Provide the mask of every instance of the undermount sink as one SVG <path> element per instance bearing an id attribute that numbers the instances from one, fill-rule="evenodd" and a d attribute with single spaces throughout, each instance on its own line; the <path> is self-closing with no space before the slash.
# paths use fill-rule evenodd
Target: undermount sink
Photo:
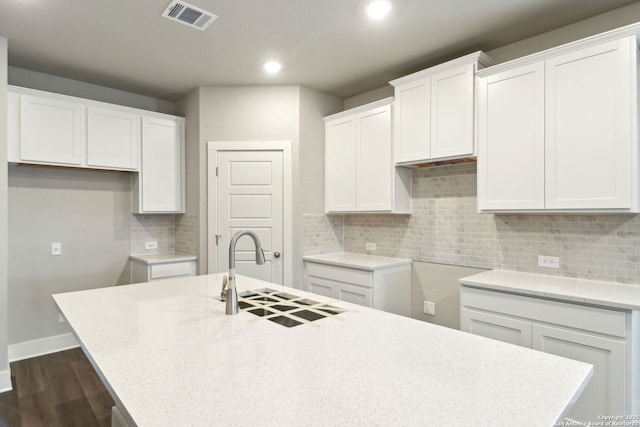
<path id="1" fill-rule="evenodd" d="M 344 312 L 345 310 L 337 307 L 300 297 L 286 292 L 282 292 L 267 288 L 257 289 L 258 290 L 238 292 L 238 306 L 240 311 L 246 311 L 254 315 L 258 316 L 287 327 L 292 327 L 317 320 Z M 220 297 L 215 298 L 222 301 Z"/>

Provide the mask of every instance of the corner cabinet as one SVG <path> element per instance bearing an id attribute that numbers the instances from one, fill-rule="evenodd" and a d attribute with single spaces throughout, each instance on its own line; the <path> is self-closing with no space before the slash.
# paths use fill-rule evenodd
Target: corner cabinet
<path id="1" fill-rule="evenodd" d="M 474 141 L 475 93 L 475 74 L 477 70 L 493 64 L 492 60 L 482 52 L 477 52 L 389 82 L 395 89 L 394 142 L 395 160 L 398 165 L 409 165 L 442 160 L 446 160 L 476 156 L 476 149 Z"/>
<path id="2" fill-rule="evenodd" d="M 478 206 L 481 211 L 529 212 L 544 211 L 569 212 L 639 212 L 638 87 L 638 46 L 636 36 L 640 26 L 633 25 L 479 71 L 478 76 Z"/>
<path id="3" fill-rule="evenodd" d="M 638 369 L 638 361 L 634 359 L 634 347 L 640 345 L 634 326 L 638 324 L 638 312 L 583 305 L 471 287 L 461 286 L 461 329 L 470 333 L 588 363 L 594 365 L 594 374 L 568 415 L 568 419 L 579 423 L 598 422 L 603 415 L 637 415 L 638 398 L 633 379 Z"/>
<path id="4" fill-rule="evenodd" d="M 391 119 L 393 98 L 389 98 L 377 102 L 329 116 L 325 118 L 325 212 L 372 212 L 411 213 L 411 178 L 410 171 L 394 167 L 392 151 Z"/>

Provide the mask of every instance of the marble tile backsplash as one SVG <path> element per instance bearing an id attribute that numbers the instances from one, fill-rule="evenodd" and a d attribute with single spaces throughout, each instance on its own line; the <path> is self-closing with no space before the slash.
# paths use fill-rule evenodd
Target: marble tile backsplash
<path id="1" fill-rule="evenodd" d="M 175 251 L 176 240 L 175 237 L 175 215 L 138 215 L 132 214 L 130 218 L 130 254 L 158 253 L 165 253 Z M 145 249 L 145 242 L 150 241 L 157 241 L 157 248 L 149 250 Z"/>
<path id="2" fill-rule="evenodd" d="M 408 258 L 421 261 L 481 268 L 492 268 L 636 284 L 640 284 L 640 215 L 569 215 L 565 214 L 547 215 L 501 215 L 481 214 L 476 211 L 476 164 L 460 164 L 413 170 L 413 215 L 368 214 L 344 215 L 344 238 L 342 246 L 345 251 L 365 253 L 365 242 L 375 242 L 378 249 L 370 254 Z M 321 244 L 316 246 L 306 240 L 332 234 L 334 229 L 329 222 L 314 217 L 312 234 L 305 231 L 305 253 L 323 249 Z M 560 257 L 560 269 L 537 267 L 538 254 Z M 336 243 L 332 249 L 341 246 Z"/>
<path id="3" fill-rule="evenodd" d="M 304 248 L 303 247 L 304 255 L 314 255 L 337 252 L 343 252 L 344 230 L 344 217 L 341 215 L 308 214 L 303 216 Z"/>
<path id="4" fill-rule="evenodd" d="M 188 254 L 197 254 L 199 249 L 199 224 L 197 215 L 190 215 L 184 214 L 175 216 L 175 248 L 176 252 Z"/>

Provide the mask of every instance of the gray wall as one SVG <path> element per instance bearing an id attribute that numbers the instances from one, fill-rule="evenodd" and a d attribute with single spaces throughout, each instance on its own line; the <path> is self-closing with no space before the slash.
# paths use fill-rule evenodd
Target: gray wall
<path id="1" fill-rule="evenodd" d="M 203 87 L 178 102 L 178 111 L 187 117 L 188 124 L 195 115 L 199 124 L 197 131 L 187 128 L 187 198 L 188 214 L 193 214 L 198 203 L 198 227 L 200 239 L 198 256 L 200 261 L 199 271 L 204 274 L 207 270 L 207 170 L 207 143 L 211 141 L 235 141 L 288 140 L 292 142 L 293 171 L 293 249 L 294 257 L 293 286 L 302 286 L 302 215 L 306 210 L 322 212 L 324 196 L 324 128 L 322 117 L 342 109 L 342 100 L 313 90 L 295 86 L 227 86 L 223 87 Z M 195 159 L 196 132 L 199 155 Z M 194 187 L 195 171 L 199 174 L 198 184 Z"/>
<path id="2" fill-rule="evenodd" d="M 175 114 L 175 104 L 172 102 L 101 86 L 79 81 L 10 66 L 8 67 L 9 77 L 9 84 L 19 86 L 46 91 L 98 101 L 169 114 Z"/>
<path id="3" fill-rule="evenodd" d="M 7 67 L 7 39 L 0 36 L 0 374 L 9 369 L 8 352 L 8 317 L 7 310 L 9 306 L 7 296 L 8 292 L 7 255 L 8 246 L 7 242 L 8 224 L 8 206 L 7 161 Z"/>
<path id="4" fill-rule="evenodd" d="M 140 234 L 147 231 L 144 238 L 157 240 L 163 248 L 162 233 L 152 234 L 158 228 L 150 215 L 138 220 L 130 213 L 130 173 L 68 169 L 21 167 L 11 166 L 8 171 L 9 183 L 8 202 L 9 206 L 8 267 L 9 282 L 8 289 L 8 345 L 71 332 L 67 325 L 58 323 L 58 315 L 50 295 L 53 293 L 129 283 L 128 256 L 131 249 L 131 230 Z M 173 103 L 104 87 L 13 67 L 9 67 L 8 79 L 10 84 L 154 111 L 172 113 L 175 109 Z M 51 242 L 62 242 L 64 255 L 56 258 L 50 255 Z"/>
<path id="5" fill-rule="evenodd" d="M 492 59 L 498 63 L 504 62 L 590 36 L 614 29 L 640 21 L 640 2 L 622 8 L 545 33 L 486 52 Z M 344 100 L 344 108 L 349 109 L 393 95 L 393 87 L 389 85 L 384 86 Z M 438 64 L 432 63 L 425 63 L 424 69 Z M 471 52 L 459 52 L 461 56 Z M 395 76 L 398 78 L 403 76 Z"/>
<path id="6" fill-rule="evenodd" d="M 16 166 L 12 164 L 9 168 L 9 309 L 9 345 L 70 332 L 68 324 L 58 322 L 58 312 L 50 294 L 129 283 L 129 252 L 130 174 L 107 172 Z M 62 242 L 62 256 L 51 256 L 51 242 Z"/>

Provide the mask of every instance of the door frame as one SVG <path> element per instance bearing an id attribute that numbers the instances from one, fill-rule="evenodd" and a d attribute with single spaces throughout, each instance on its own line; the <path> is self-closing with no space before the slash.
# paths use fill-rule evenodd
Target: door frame
<path id="1" fill-rule="evenodd" d="M 208 231 L 207 240 L 207 266 L 210 273 L 216 271 L 216 251 L 215 236 L 217 232 L 217 211 L 216 207 L 217 197 L 217 185 L 209 185 L 215 177 L 215 168 L 217 164 L 217 152 L 222 151 L 281 151 L 283 155 L 283 239 L 282 258 L 284 263 L 283 274 L 283 286 L 292 286 L 293 258 L 292 250 L 293 246 L 293 227 L 292 214 L 293 210 L 292 167 L 292 142 L 288 140 L 253 140 L 251 141 L 208 141 L 207 146 L 207 191 L 208 197 L 207 206 L 208 212 L 207 227 Z M 211 227 L 212 223 L 216 227 Z"/>

